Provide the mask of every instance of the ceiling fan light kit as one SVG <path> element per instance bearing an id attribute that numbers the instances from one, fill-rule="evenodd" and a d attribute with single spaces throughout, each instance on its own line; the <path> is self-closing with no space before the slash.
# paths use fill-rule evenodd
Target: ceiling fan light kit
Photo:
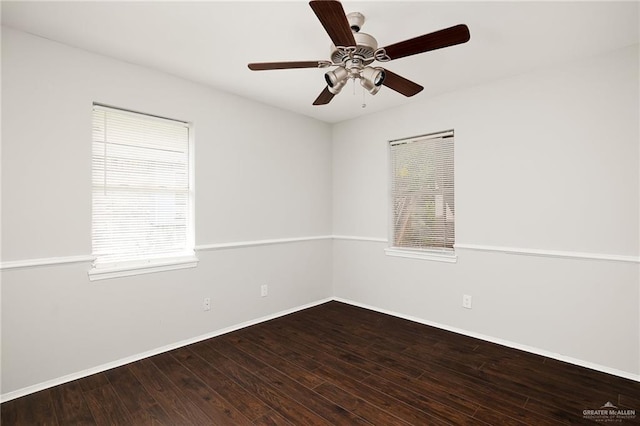
<path id="1" fill-rule="evenodd" d="M 257 63 L 248 64 L 249 69 L 256 71 L 301 68 L 324 68 L 335 66 L 336 68 L 325 73 L 324 77 L 327 85 L 312 105 L 326 105 L 342 90 L 348 80 L 359 80 L 363 88 L 374 96 L 383 85 L 407 97 L 413 96 L 423 90 L 422 86 L 381 67 L 370 66 L 374 61 L 385 62 L 400 58 L 467 42 L 470 38 L 468 27 L 462 24 L 393 44 L 379 49 L 377 41 L 372 35 L 360 32 L 366 18 L 359 12 L 353 12 L 346 15 L 340 2 L 336 0 L 312 0 L 309 4 L 331 39 L 333 44 L 330 56 L 331 60 Z"/>
<path id="2" fill-rule="evenodd" d="M 375 95 L 380 89 L 380 88 L 384 82 L 386 75 L 384 69 L 379 67 L 365 67 L 360 74 L 360 83 L 370 94 Z"/>
<path id="3" fill-rule="evenodd" d="M 349 77 L 349 71 L 343 67 L 339 67 L 334 70 L 326 72 L 325 75 L 325 80 L 327 84 L 329 91 L 334 94 L 338 94 L 346 82 Z"/>

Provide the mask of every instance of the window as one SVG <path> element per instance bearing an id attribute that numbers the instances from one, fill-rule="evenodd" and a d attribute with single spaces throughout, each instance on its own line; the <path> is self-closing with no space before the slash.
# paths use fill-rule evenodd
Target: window
<path id="1" fill-rule="evenodd" d="M 190 127 L 188 123 L 97 105 L 93 106 L 92 183 L 92 240 L 93 254 L 96 258 L 90 274 L 91 279 L 107 278 L 195 266 L 197 261 L 194 255 L 192 161 L 191 156 Z"/>
<path id="2" fill-rule="evenodd" d="M 455 241 L 454 164 L 454 131 L 437 133 L 389 142 L 391 166 L 391 246 L 386 252 L 391 255 L 451 261 L 455 261 L 454 245 Z"/>

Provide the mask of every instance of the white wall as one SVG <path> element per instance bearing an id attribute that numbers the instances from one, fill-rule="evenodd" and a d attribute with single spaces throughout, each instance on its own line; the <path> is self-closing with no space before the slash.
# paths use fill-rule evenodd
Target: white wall
<path id="1" fill-rule="evenodd" d="M 324 239 L 200 252 L 198 268 L 89 283 L 87 262 L 4 269 L 0 272 L 2 301 L 2 396 L 13 396 L 106 365 L 334 296 L 416 319 L 564 356 L 622 374 L 640 374 L 640 292 L 638 255 L 640 189 L 638 135 L 638 48 L 449 94 L 384 113 L 330 126 L 160 73 L 7 29 L 2 32 L 2 263 L 89 255 L 91 251 L 90 122 L 92 101 L 194 122 L 196 142 L 196 245 L 260 240 L 333 235 L 387 238 L 387 140 L 452 128 L 456 131 L 457 242 L 465 244 L 612 255 L 620 261 L 527 256 L 460 249 L 457 265 L 386 257 L 382 242 Z M 473 310 L 459 307 L 462 293 L 474 296 Z M 212 311 L 203 313 L 200 304 L 204 296 L 212 297 Z M 269 297 L 259 298 L 259 285 L 269 283 Z"/>
<path id="2" fill-rule="evenodd" d="M 639 120 L 638 45 L 615 52 L 445 95 L 333 126 L 333 231 L 335 235 L 387 239 L 388 187 L 387 140 L 455 128 L 456 242 L 464 246 L 480 246 L 481 250 L 458 249 L 457 265 L 384 256 L 385 242 L 340 240 L 334 242 L 334 296 L 357 303 L 534 350 L 635 377 L 640 373 L 639 236 Z M 514 254 L 515 249 L 573 256 L 578 252 L 578 259 L 563 257 L 536 257 Z M 473 295 L 473 310 L 461 308 L 462 294 Z M 617 260 L 596 260 L 592 257 L 612 257 Z M 489 251 L 506 247 L 509 253 Z"/>
<path id="3" fill-rule="evenodd" d="M 331 133 L 328 125 L 157 72 L 89 53 L 3 27 L 2 40 L 2 260 L 5 265 L 24 260 L 91 255 L 91 195 L 90 178 L 92 102 L 96 102 L 193 122 L 195 131 L 196 245 L 331 235 Z M 290 309 L 331 297 L 331 241 L 327 239 L 235 249 L 200 251 L 198 268 L 110 280 L 88 282 L 89 262 L 2 270 L 2 285 L 2 392 L 5 396 L 73 374 Z M 212 310 L 204 313 L 201 307 L 203 297 L 212 298 Z M 260 298 L 259 285 L 269 284 L 269 297 Z"/>

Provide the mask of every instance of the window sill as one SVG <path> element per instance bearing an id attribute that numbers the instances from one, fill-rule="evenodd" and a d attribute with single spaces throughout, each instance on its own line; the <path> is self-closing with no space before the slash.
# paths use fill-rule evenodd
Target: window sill
<path id="1" fill-rule="evenodd" d="M 418 250 L 403 249 L 395 247 L 385 248 L 385 254 L 389 256 L 408 258 L 415 259 L 435 261 L 450 263 L 457 263 L 457 255 L 453 252 Z"/>
<path id="2" fill-rule="evenodd" d="M 150 260 L 144 262 L 136 261 L 117 264 L 112 265 L 94 266 L 88 273 L 90 281 L 132 276 L 174 270 L 190 268 L 196 267 L 198 263 L 198 258 L 194 255 L 189 255 L 185 256 Z"/>

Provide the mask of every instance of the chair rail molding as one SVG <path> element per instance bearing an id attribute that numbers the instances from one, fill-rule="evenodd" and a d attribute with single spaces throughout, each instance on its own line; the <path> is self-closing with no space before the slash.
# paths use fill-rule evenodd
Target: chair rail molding
<path id="1" fill-rule="evenodd" d="M 623 262 L 640 263 L 640 256 L 621 255 L 617 254 L 580 252 L 557 250 L 538 249 L 528 248 L 520 248 L 500 246 L 482 245 L 476 244 L 458 243 L 453 246 L 457 249 L 478 251 L 495 252 L 516 255 L 536 256 L 562 258 L 596 260 Z"/>
<path id="2" fill-rule="evenodd" d="M 600 253 L 578 252 L 570 251 L 512 247 L 462 243 L 456 243 L 453 247 L 457 250 L 465 250 L 491 252 L 515 255 L 535 256 L 559 258 L 594 260 L 633 263 L 640 263 L 640 256 Z M 353 235 L 318 235 L 312 236 L 256 240 L 221 243 L 201 244 L 195 246 L 195 251 L 222 250 L 251 247 L 323 240 L 368 242 L 377 243 L 389 243 L 387 238 L 361 236 Z M 89 255 L 75 255 L 73 256 L 65 256 L 4 261 L 0 261 L 0 271 L 7 270 L 79 263 L 89 263 L 95 261 L 95 256 Z"/>
<path id="3" fill-rule="evenodd" d="M 295 237 L 289 238 L 269 239 L 245 241 L 221 243 L 203 244 L 194 246 L 196 251 L 215 250 L 220 250 L 268 245 L 294 243 L 321 240 L 328 240 L 332 239 L 332 235 L 320 235 L 318 236 Z"/>
<path id="4" fill-rule="evenodd" d="M 65 256 L 59 257 L 39 258 L 19 260 L 7 261 L 0 262 L 0 270 L 16 269 L 37 267 L 59 265 L 63 264 L 86 263 L 93 262 L 96 257 L 89 255 L 79 255 L 75 256 Z"/>

